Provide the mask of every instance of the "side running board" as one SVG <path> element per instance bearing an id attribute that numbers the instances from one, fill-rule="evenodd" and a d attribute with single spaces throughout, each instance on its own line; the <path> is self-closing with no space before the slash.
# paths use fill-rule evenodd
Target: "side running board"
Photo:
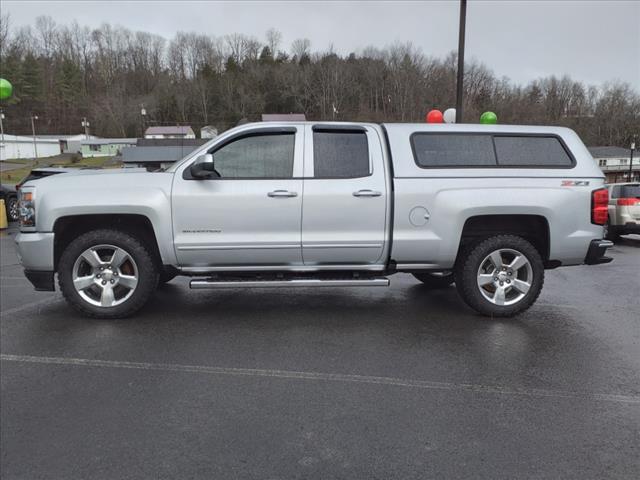
<path id="1" fill-rule="evenodd" d="M 271 288 L 275 287 L 279 288 L 298 287 L 367 287 L 380 286 L 385 287 L 389 285 L 389 279 L 385 277 L 378 277 L 374 278 L 332 279 L 313 279 L 309 278 L 301 279 L 266 279 L 262 280 L 250 279 L 246 280 L 242 279 L 220 279 L 216 278 L 196 279 L 190 281 L 190 289 L 196 289 L 237 288 L 245 288 L 249 287 L 260 288 Z"/>

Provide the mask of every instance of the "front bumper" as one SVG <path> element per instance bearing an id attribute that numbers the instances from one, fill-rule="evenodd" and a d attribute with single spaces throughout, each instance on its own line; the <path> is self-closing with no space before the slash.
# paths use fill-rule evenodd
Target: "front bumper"
<path id="1" fill-rule="evenodd" d="M 18 258 L 23 267 L 27 270 L 40 271 L 54 271 L 54 233 L 50 232 L 20 232 L 15 237 Z"/>
<path id="2" fill-rule="evenodd" d="M 46 232 L 19 232 L 15 238 L 18 258 L 20 262 L 25 269 L 24 273 L 27 278 L 33 285 L 37 291 L 54 291 L 54 234 Z"/>
<path id="3" fill-rule="evenodd" d="M 613 243 L 607 240 L 592 240 L 589 247 L 584 263 L 588 265 L 593 265 L 606 263 L 610 263 L 613 259 L 613 258 L 605 256 L 606 249 L 612 247 Z"/>
<path id="4" fill-rule="evenodd" d="M 36 291 L 55 291 L 54 280 L 54 271 L 41 271 L 29 270 L 25 269 L 24 273 L 27 279 L 31 282 L 34 287 Z"/>

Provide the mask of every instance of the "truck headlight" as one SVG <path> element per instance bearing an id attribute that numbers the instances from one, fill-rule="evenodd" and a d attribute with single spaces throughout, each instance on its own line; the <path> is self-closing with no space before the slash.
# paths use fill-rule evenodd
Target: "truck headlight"
<path id="1" fill-rule="evenodd" d="M 19 219 L 20 227 L 36 227 L 36 220 L 35 187 L 23 187 L 20 189 L 19 202 Z"/>

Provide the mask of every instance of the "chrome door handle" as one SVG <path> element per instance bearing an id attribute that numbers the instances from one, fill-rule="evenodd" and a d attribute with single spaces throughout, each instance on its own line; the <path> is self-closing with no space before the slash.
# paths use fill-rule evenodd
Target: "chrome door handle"
<path id="1" fill-rule="evenodd" d="M 382 195 L 382 193 L 381 192 L 368 189 L 364 189 L 354 192 L 353 191 L 353 196 L 360 197 L 378 197 Z"/>
<path id="2" fill-rule="evenodd" d="M 277 197 L 295 197 L 297 196 L 297 192 L 292 192 L 285 190 L 274 190 L 276 191 L 269 192 L 267 195 L 272 198 Z"/>

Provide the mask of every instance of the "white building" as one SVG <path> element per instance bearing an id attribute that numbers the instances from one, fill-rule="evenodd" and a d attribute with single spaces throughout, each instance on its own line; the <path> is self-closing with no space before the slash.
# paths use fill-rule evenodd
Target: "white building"
<path id="1" fill-rule="evenodd" d="M 92 135 L 86 136 L 88 135 L 84 134 L 64 135 L 39 135 L 39 138 L 48 139 L 56 139 L 59 141 L 62 153 L 81 153 L 81 141 L 86 140 L 97 139 L 98 137 Z"/>
<path id="2" fill-rule="evenodd" d="M 145 138 L 155 139 L 170 138 L 195 138 L 195 134 L 190 126 L 154 126 L 146 129 L 145 134 Z"/>
<path id="3" fill-rule="evenodd" d="M 632 170 L 632 179 L 629 178 L 629 172 L 631 152 L 629 148 L 606 146 L 604 147 L 589 147 L 588 149 L 596 162 L 605 175 L 607 182 L 611 183 L 640 180 L 640 151 L 636 150 L 634 154 Z"/>
<path id="4" fill-rule="evenodd" d="M 31 158 L 41 158 L 55 156 L 61 154 L 60 141 L 56 138 L 46 138 L 36 137 L 34 146 L 34 141 L 33 137 L 4 134 L 2 140 L 0 140 L 0 160 Z"/>
<path id="5" fill-rule="evenodd" d="M 200 129 L 200 134 L 202 139 L 209 139 L 216 138 L 218 135 L 218 129 L 213 126 L 207 125 L 209 126 L 205 126 Z"/>
<path id="6" fill-rule="evenodd" d="M 120 155 L 124 147 L 135 147 L 138 140 L 137 138 L 95 138 L 97 139 L 81 140 L 81 153 L 83 158 L 114 156 Z"/>

